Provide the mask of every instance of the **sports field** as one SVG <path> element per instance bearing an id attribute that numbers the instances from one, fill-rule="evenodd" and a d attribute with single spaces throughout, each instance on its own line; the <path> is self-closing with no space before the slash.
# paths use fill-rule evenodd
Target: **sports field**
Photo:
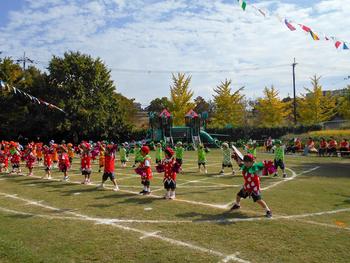
<path id="1" fill-rule="evenodd" d="M 35 167 L 35 177 L 0 174 L 0 262 L 221 262 L 349 262 L 350 228 L 350 159 L 334 158 L 303 157 L 298 155 L 286 155 L 286 161 L 288 178 L 262 177 L 263 197 L 273 212 L 273 219 L 264 218 L 265 212 L 250 199 L 242 200 L 240 211 L 228 212 L 243 181 L 237 167 L 235 177 L 227 168 L 225 176 L 217 176 L 221 168 L 222 157 L 220 150 L 213 150 L 207 155 L 208 163 L 208 174 L 199 174 L 197 168 L 196 152 L 185 152 L 184 163 L 184 174 L 178 174 L 176 200 L 163 200 L 162 175 L 155 172 L 151 183 L 152 195 L 148 196 L 137 195 L 142 188 L 139 177 L 133 171 L 131 158 L 127 168 L 121 169 L 117 160 L 117 178 L 120 189 L 119 193 L 111 191 L 112 184 L 108 182 L 109 189 L 97 190 L 96 186 L 101 180 L 96 161 L 92 177 L 94 184 L 90 186 L 80 184 L 82 179 L 78 157 L 73 162 L 73 166 L 70 172 L 70 182 L 60 182 L 63 176 L 57 169 L 53 169 L 53 180 L 39 179 L 44 173 L 44 167 Z M 258 153 L 258 160 L 272 159 L 274 155 Z"/>

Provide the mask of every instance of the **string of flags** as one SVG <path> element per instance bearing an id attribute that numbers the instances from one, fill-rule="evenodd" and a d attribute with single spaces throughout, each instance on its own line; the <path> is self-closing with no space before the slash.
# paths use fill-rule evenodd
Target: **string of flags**
<path id="1" fill-rule="evenodd" d="M 290 31 L 296 31 L 299 25 L 300 29 L 309 34 L 314 41 L 319 41 L 321 40 L 334 42 L 333 43 L 336 49 L 341 50 L 349 50 L 350 48 L 350 43 L 344 41 L 337 38 L 333 36 L 328 36 L 325 34 L 321 34 L 317 33 L 309 27 L 305 25 L 289 20 L 286 18 L 282 19 L 281 15 L 276 14 L 272 14 L 267 10 L 263 10 L 259 8 L 254 5 L 248 5 L 251 7 L 256 10 L 259 14 L 265 17 L 269 16 L 268 15 L 272 16 L 273 15 L 277 17 L 279 21 L 285 24 Z M 243 11 L 245 11 L 247 7 L 247 1 L 245 0 L 237 0 L 239 4 Z"/>
<path id="2" fill-rule="evenodd" d="M 52 109 L 55 109 L 60 111 L 64 113 L 66 113 L 64 110 L 58 107 L 57 106 L 40 99 L 27 93 L 20 89 L 15 87 L 11 87 L 1 80 L 0 81 L 0 88 L 2 89 L 6 89 L 10 91 L 12 90 L 14 94 L 17 94 L 22 95 L 30 99 L 31 101 L 32 102 L 40 105 L 44 105 Z"/>

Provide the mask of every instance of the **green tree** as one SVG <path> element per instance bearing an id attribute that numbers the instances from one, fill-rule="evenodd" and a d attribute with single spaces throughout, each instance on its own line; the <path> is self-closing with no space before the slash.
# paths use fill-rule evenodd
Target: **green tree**
<path id="1" fill-rule="evenodd" d="M 339 115 L 340 115 L 346 119 L 350 120 L 350 85 L 348 85 L 344 96 L 341 96 L 339 99 L 339 104 L 338 111 Z"/>
<path id="2" fill-rule="evenodd" d="M 313 125 L 322 122 L 330 120 L 336 113 L 336 98 L 327 93 L 322 92 L 322 87 L 319 82 L 320 78 L 315 75 L 313 78 L 311 78 L 312 89 L 304 88 L 308 92 L 301 97 L 298 101 L 298 113 L 299 117 L 298 120 L 301 124 L 306 125 Z"/>
<path id="3" fill-rule="evenodd" d="M 170 105 L 170 103 L 167 97 L 163 97 L 161 98 L 157 98 L 151 101 L 149 106 L 145 109 L 149 112 L 155 112 L 159 113 L 165 109 L 168 109 Z"/>
<path id="4" fill-rule="evenodd" d="M 265 86 L 264 93 L 264 97 L 259 99 L 256 107 L 258 119 L 259 126 L 264 127 L 274 127 L 283 126 L 285 118 L 289 113 L 288 108 L 288 104 L 281 101 L 279 97 L 278 98 L 279 93 L 272 85 L 270 89 Z"/>
<path id="5" fill-rule="evenodd" d="M 78 52 L 65 53 L 63 58 L 57 57 L 53 57 L 48 67 L 49 73 L 49 79 L 54 90 L 53 94 L 56 98 L 56 103 L 63 108 L 67 112 L 67 116 L 57 123 L 57 129 L 72 136 L 76 132 L 79 138 L 114 138 L 118 139 L 122 133 L 126 132 L 130 128 L 127 121 L 127 111 L 131 108 L 126 108 L 127 100 L 121 94 L 116 94 L 114 85 L 111 79 L 110 72 L 100 59 L 94 59 L 90 56 L 81 54 Z"/>
<path id="6" fill-rule="evenodd" d="M 242 87 L 234 92 L 232 94 L 231 84 L 231 80 L 226 80 L 214 89 L 215 95 L 213 95 L 214 99 L 215 106 L 215 110 L 214 115 L 211 126 L 218 127 L 224 127 L 228 125 L 233 126 L 239 126 L 243 124 L 245 115 L 245 110 L 244 95 L 240 94 L 244 87 Z"/>
<path id="7" fill-rule="evenodd" d="M 190 109 L 194 108 L 194 104 L 191 101 L 193 95 L 193 91 L 188 88 L 191 80 L 191 76 L 186 77 L 186 75 L 182 73 L 178 73 L 177 75 L 172 75 L 173 84 L 170 88 L 171 95 L 170 106 L 170 110 L 173 116 L 174 125 L 183 125 L 185 121 L 185 115 Z"/>
<path id="8" fill-rule="evenodd" d="M 210 106 L 210 105 L 203 97 L 199 96 L 194 99 L 195 106 L 194 111 L 198 113 L 209 112 Z"/>

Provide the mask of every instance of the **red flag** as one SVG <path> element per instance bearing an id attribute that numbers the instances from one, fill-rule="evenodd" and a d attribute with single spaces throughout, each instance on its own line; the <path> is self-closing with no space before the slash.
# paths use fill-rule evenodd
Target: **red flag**
<path id="1" fill-rule="evenodd" d="M 300 24 L 299 24 L 304 31 L 308 33 L 312 30 L 308 27 Z"/>
<path id="2" fill-rule="evenodd" d="M 292 31 L 295 31 L 296 29 L 290 22 L 289 23 L 287 19 L 285 19 L 285 23 L 288 28 Z"/>
<path id="3" fill-rule="evenodd" d="M 341 44 L 341 42 L 340 41 L 336 41 L 335 46 L 337 49 L 338 49 Z"/>

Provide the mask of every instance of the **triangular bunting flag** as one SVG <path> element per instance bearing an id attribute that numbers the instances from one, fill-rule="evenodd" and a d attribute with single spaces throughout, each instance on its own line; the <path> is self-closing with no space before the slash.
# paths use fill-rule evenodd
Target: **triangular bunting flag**
<path id="1" fill-rule="evenodd" d="M 336 41 L 335 46 L 337 49 L 338 49 L 341 44 L 341 42 L 340 41 Z"/>
<path id="2" fill-rule="evenodd" d="M 244 12 L 246 8 L 246 6 L 247 5 L 245 1 L 245 0 L 238 0 L 239 4 L 243 10 Z"/>
<path id="3" fill-rule="evenodd" d="M 349 48 L 345 43 L 344 41 L 343 45 L 343 49 L 346 50 L 350 49 Z"/>
<path id="4" fill-rule="evenodd" d="M 308 33 L 312 30 L 308 27 L 301 24 L 299 24 L 302 29 L 303 30 Z"/>
<path id="5" fill-rule="evenodd" d="M 284 21 L 286 25 L 291 31 L 295 31 L 296 29 L 290 22 L 289 23 L 287 19 L 284 20 Z"/>
<path id="6" fill-rule="evenodd" d="M 317 33 L 315 33 L 310 30 L 310 33 L 313 39 L 316 40 L 320 40 L 318 36 L 315 34 Z"/>

